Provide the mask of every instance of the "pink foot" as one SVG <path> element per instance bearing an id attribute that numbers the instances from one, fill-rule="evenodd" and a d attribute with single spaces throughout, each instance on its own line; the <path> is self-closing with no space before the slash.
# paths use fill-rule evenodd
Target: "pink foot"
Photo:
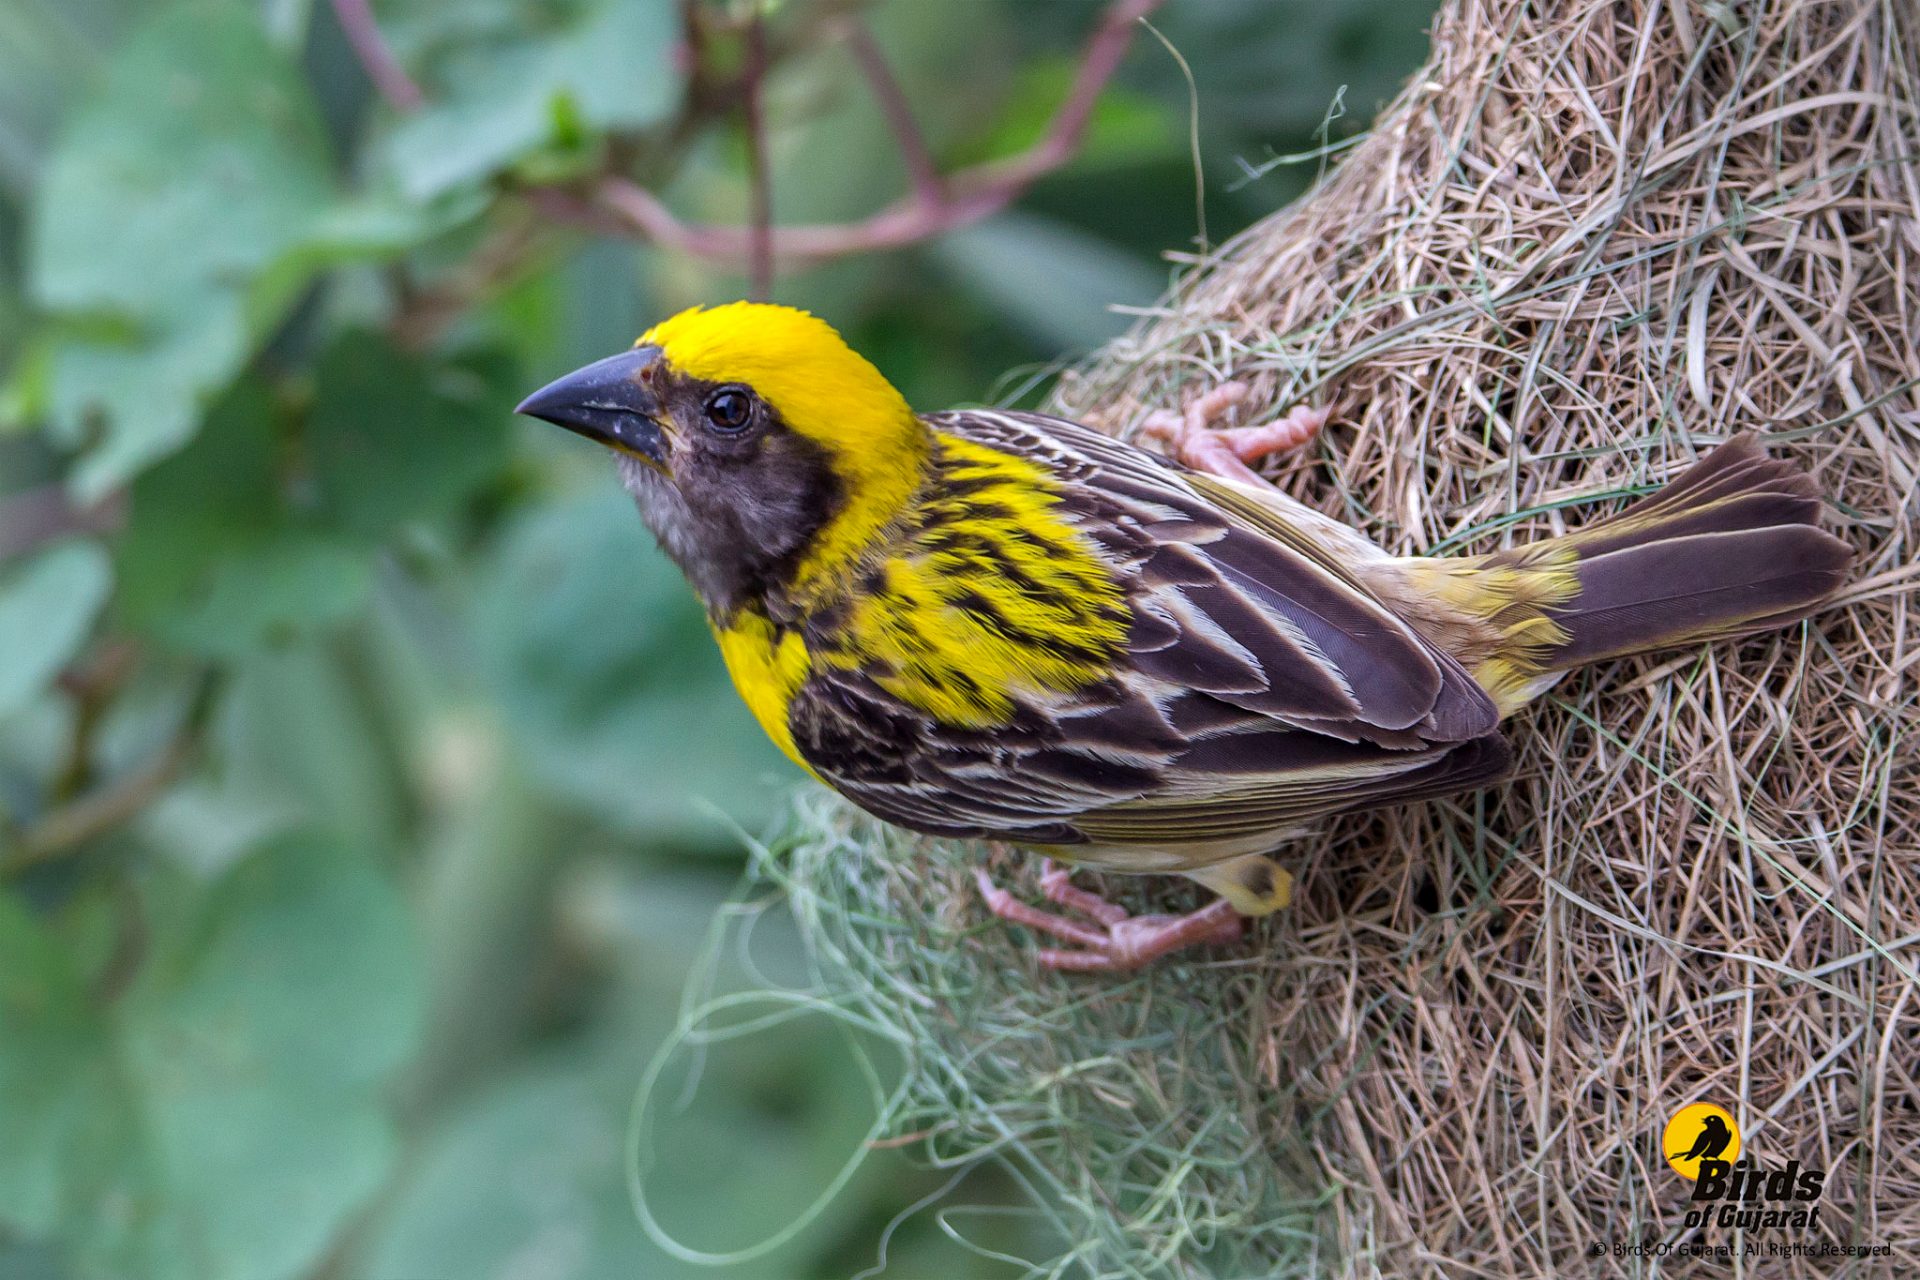
<path id="1" fill-rule="evenodd" d="M 1173 951 L 1197 944 L 1227 944 L 1239 940 L 1243 933 L 1242 919 L 1224 898 L 1186 915 L 1131 917 L 1125 909 L 1071 883 L 1068 871 L 1044 861 L 1040 887 L 1046 899 L 1086 916 L 1096 923 L 1089 924 L 1030 906 L 994 884 L 984 867 L 975 873 L 987 908 L 996 916 L 1073 944 L 1071 949 L 1043 948 L 1037 955 L 1043 965 L 1056 970 L 1120 972 L 1139 968 Z"/>
<path id="2" fill-rule="evenodd" d="M 1329 420 L 1331 409 L 1296 406 L 1280 419 L 1256 426 L 1214 429 L 1212 423 L 1246 398 L 1250 390 L 1244 382 L 1226 382 L 1189 402 L 1181 413 L 1160 409 L 1141 422 L 1140 434 L 1168 442 L 1172 456 L 1196 470 L 1242 482 L 1265 483 L 1247 464 L 1264 457 L 1294 449 L 1312 439 Z"/>

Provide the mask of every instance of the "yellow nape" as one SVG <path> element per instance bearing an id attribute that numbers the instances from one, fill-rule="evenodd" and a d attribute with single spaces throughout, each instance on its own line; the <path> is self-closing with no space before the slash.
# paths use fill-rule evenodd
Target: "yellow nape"
<path id="1" fill-rule="evenodd" d="M 789 429 L 826 449 L 841 480 L 846 505 L 820 533 L 796 572 L 797 593 L 826 584 L 859 557 L 903 507 L 920 482 L 929 444 L 928 434 L 898 390 L 828 324 L 809 313 L 790 307 L 741 301 L 710 308 L 692 307 L 646 331 L 636 345 L 659 345 L 669 366 L 697 379 L 745 384 L 774 408 Z"/>
<path id="2" fill-rule="evenodd" d="M 800 634 L 791 631 L 779 632 L 765 615 L 744 609 L 725 624 L 713 623 L 714 633 L 735 688 L 767 735 L 788 757 L 812 774 L 813 770 L 796 749 L 789 721 L 789 707 L 809 672 L 810 658 Z"/>

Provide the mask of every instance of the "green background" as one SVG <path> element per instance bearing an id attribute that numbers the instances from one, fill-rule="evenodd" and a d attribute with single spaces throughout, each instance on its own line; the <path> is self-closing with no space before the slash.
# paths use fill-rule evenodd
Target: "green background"
<path id="1" fill-rule="evenodd" d="M 665 1254 L 638 1223 L 623 1168 L 635 1089 L 677 1022 L 691 974 L 703 994 L 787 989 L 805 972 L 794 931 L 767 911 L 743 948 L 707 948 L 754 838 L 774 838 L 796 771 L 765 743 L 729 690 L 695 604 L 639 524 L 603 453 L 509 411 L 542 381 L 626 345 L 655 317 L 746 292 L 735 273 L 549 218 L 527 193 L 612 168 L 635 173 L 689 217 L 736 222 L 746 209 L 745 146 L 733 112 L 690 108 L 673 0 L 389 0 L 375 12 L 427 105 L 406 113 L 378 101 L 325 0 L 0 0 L 0 1280 L 555 1279 L 716 1274 Z M 922 408 L 1035 399 L 1051 371 L 1118 332 L 1171 278 L 1161 251 L 1196 247 L 1196 128 L 1207 234 L 1216 242 L 1300 192 L 1324 161 L 1269 162 L 1351 136 L 1422 56 L 1427 0 L 1185 0 L 1155 18 L 1198 86 L 1159 41 L 1141 32 L 1079 155 L 1000 216 L 928 243 L 781 277 L 773 292 L 838 324 Z M 659 1226 L 694 1249 L 728 1252 L 770 1237 L 803 1213 L 866 1137 L 887 1066 L 828 1018 L 769 1019 L 765 1029 L 676 1052 L 654 1091 L 642 1170 Z M 863 9 L 947 169 L 1014 151 L 1035 137 L 1068 85 L 1097 4 L 890 0 Z M 927 1170 L 901 1151 L 879 1150 L 788 1244 L 721 1275 L 1022 1276 L 1020 1258 L 1061 1252 L 1008 1170 Z M 777 64 L 765 90 L 776 214 L 788 223 L 857 217 L 897 197 L 906 172 L 828 19 L 844 7 L 790 2 L 771 12 Z M 706 56 L 737 66 L 739 42 L 720 38 Z"/>

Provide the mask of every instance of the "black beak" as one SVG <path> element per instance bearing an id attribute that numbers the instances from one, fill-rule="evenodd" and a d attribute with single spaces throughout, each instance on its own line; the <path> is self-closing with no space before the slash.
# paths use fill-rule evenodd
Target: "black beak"
<path id="1" fill-rule="evenodd" d="M 660 404 L 648 381 L 662 354 L 657 346 L 643 346 L 590 364 L 543 387 L 518 405 L 516 412 L 551 422 L 614 449 L 636 456 L 664 471 L 670 452 L 670 439 L 658 419 Z"/>

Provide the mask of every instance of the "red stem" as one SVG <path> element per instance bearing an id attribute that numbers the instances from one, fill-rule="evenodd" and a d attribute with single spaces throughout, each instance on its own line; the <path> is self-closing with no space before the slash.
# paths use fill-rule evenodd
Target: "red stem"
<path id="1" fill-rule="evenodd" d="M 774 267 L 771 195 L 761 86 L 768 66 L 763 18 L 757 10 L 746 30 L 746 60 L 743 76 L 743 104 L 746 127 L 750 182 L 749 262 L 751 296 L 758 301 L 770 300 Z"/>
<path id="2" fill-rule="evenodd" d="M 332 9 L 357 58 L 382 98 L 397 109 L 407 113 L 424 106 L 424 95 L 395 57 L 385 40 L 372 13 L 369 0 L 332 0 Z"/>
<path id="3" fill-rule="evenodd" d="M 899 150 L 910 178 L 914 194 L 922 205 L 938 205 L 944 197 L 944 183 L 905 95 L 879 47 L 866 27 L 856 20 L 850 19 L 846 27 L 849 49 L 865 76 Z"/>
<path id="4" fill-rule="evenodd" d="M 117 531 L 124 524 L 127 503 L 124 491 L 115 491 L 88 508 L 73 507 L 61 485 L 49 485 L 0 497 L 0 563 L 22 555 L 59 538 L 71 535 L 103 535 Z"/>

